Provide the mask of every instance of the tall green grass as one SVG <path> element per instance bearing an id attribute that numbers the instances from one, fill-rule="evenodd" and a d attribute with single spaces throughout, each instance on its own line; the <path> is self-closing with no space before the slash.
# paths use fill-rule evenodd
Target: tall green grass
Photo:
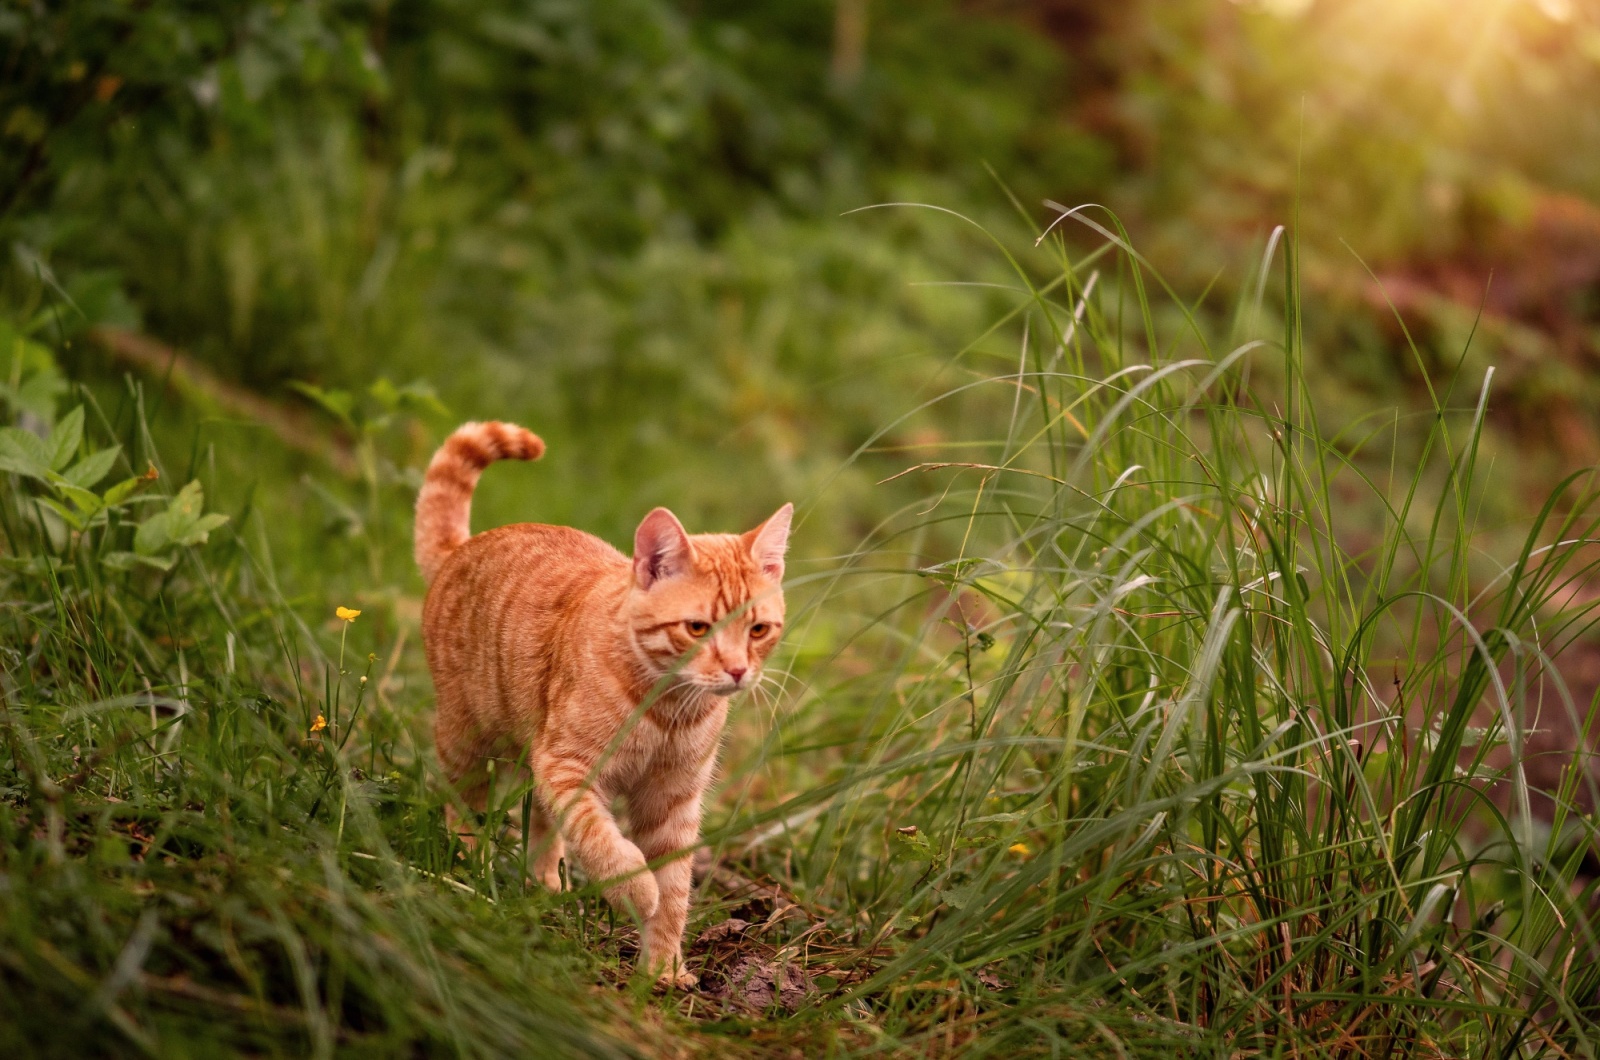
<path id="1" fill-rule="evenodd" d="M 1600 1008 L 1600 944 L 1592 934 L 1590 708 L 1567 695 L 1557 663 L 1590 621 L 1578 601 L 1595 557 L 1594 482 L 1577 474 L 1519 528 L 1520 546 L 1477 521 L 1489 379 L 1440 384 L 1428 420 L 1319 424 L 1291 241 L 1271 241 L 1226 328 L 1164 289 L 1113 222 L 1076 214 L 1100 243 L 1086 255 L 1051 230 L 1036 247 L 996 248 L 1013 265 L 1012 307 L 863 443 L 851 463 L 883 470 L 891 509 L 864 540 L 830 558 L 805 543 L 843 541 L 840 527 L 799 524 L 785 659 L 768 694 L 738 709 L 708 841 L 724 862 L 781 885 L 805 915 L 772 917 L 746 934 L 810 977 L 810 999 L 792 1014 L 626 987 L 626 929 L 584 888 L 556 897 L 528 888 L 511 838 L 464 860 L 445 834 L 426 730 L 427 692 L 401 584 L 366 588 L 365 615 L 344 626 L 331 613 L 374 567 L 290 586 L 272 557 L 282 522 L 244 506 L 204 541 L 140 530 L 195 478 L 217 495 L 205 449 L 162 463 L 137 386 L 117 401 L 92 401 L 72 458 L 109 460 L 107 479 L 160 473 L 72 533 L 72 500 L 50 476 L 8 476 L 3 499 L 5 756 L 0 759 L 0 1029 L 8 1053 L 265 1054 L 782 1052 L 1171 1053 L 1375 1056 L 1589 1056 Z M 1530 792 L 1519 758 L 1529 728 L 1555 714 L 1580 734 L 1553 798 Z M 696 904 L 692 933 L 727 914 L 712 881 Z"/>
<path id="2" fill-rule="evenodd" d="M 1316 420 L 1314 366 L 1302 344 L 1294 243 L 1270 244 L 1229 335 L 1211 336 L 1145 267 L 1119 230 L 1077 213 L 1103 243 L 1076 262 L 1054 235 L 1016 264 L 1016 310 L 981 347 L 1013 361 L 928 398 L 948 422 L 984 427 L 906 470 L 929 481 L 928 496 L 888 520 L 853 555 L 818 572 L 808 621 L 849 634 L 787 686 L 802 709 L 774 732 L 760 756 L 797 794 L 729 818 L 729 842 L 764 826 L 770 854 L 866 941 L 891 941 L 891 953 L 849 997 L 866 998 L 889 1035 L 924 1046 L 966 1040 L 977 1054 L 1089 1046 L 1121 1055 L 1181 1043 L 1197 1052 L 1397 1056 L 1591 1055 L 1599 1009 L 1593 879 L 1579 871 L 1592 842 L 1592 708 L 1569 697 L 1556 661 L 1591 625 L 1589 610 L 1564 605 L 1593 574 L 1596 511 L 1593 473 L 1577 472 L 1519 528 L 1520 548 L 1476 525 L 1482 432 L 1492 379 L 1442 386 L 1426 424 L 1405 429 L 1392 413 L 1334 427 Z M 1526 733 L 1540 715 L 1576 734 L 1560 786 L 1536 822 L 1521 760 Z M 1012 984 L 998 994 L 980 983 L 980 970 Z"/>
<path id="3" fill-rule="evenodd" d="M 62 417 L 48 433 L 65 468 L 81 444 L 101 475 L 128 474 L 80 531 L 66 521 L 93 506 L 95 493 L 64 494 L 60 473 L 9 474 L 0 513 L 5 542 L 3 763 L 0 768 L 0 1050 L 6 1055 L 394 1055 L 414 1052 L 503 1057 L 538 1043 L 554 1053 L 593 1055 L 638 1053 L 626 1019 L 576 986 L 575 939 L 596 926 L 592 913 L 560 913 L 552 926 L 544 897 L 456 878 L 427 754 L 384 691 L 380 660 L 305 620 L 281 593 L 266 521 L 247 507 L 225 524 L 192 503 L 181 526 L 170 515 L 184 499 L 198 503 L 203 461 L 165 462 L 150 441 L 142 390 L 130 383 L 122 406 L 103 413 L 92 397 Z M 34 447 L 13 427 L 0 442 L 10 472 Z"/>

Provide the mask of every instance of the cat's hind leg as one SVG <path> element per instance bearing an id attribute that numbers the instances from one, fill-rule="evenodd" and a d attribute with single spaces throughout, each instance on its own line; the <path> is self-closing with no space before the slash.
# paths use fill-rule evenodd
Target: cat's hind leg
<path id="1" fill-rule="evenodd" d="M 531 800 L 531 807 L 528 817 L 526 838 L 530 873 L 531 877 L 550 890 L 556 892 L 563 890 L 563 883 L 560 872 L 560 865 L 565 855 L 565 842 L 535 793 Z"/>
<path id="2" fill-rule="evenodd" d="M 458 785 L 445 803 L 444 814 L 447 834 L 454 836 L 468 853 L 475 851 L 478 845 L 477 831 L 485 806 L 488 787 L 485 782 L 462 787 Z M 462 812 L 463 806 L 468 812 Z"/>
<path id="3" fill-rule="evenodd" d="M 513 830 L 526 844 L 528 874 L 530 879 L 555 892 L 563 891 L 560 865 L 566 853 L 565 843 L 551 816 L 542 802 L 533 773 L 526 761 L 518 761 L 513 776 L 516 787 L 525 792 L 510 808 L 515 824 Z"/>
<path id="4" fill-rule="evenodd" d="M 445 794 L 444 814 L 447 833 L 457 838 L 469 853 L 477 848 L 479 823 L 486 808 L 489 789 L 489 778 L 485 767 L 487 749 L 468 739 L 451 739 L 443 726 L 435 723 L 437 756 L 450 787 Z"/>

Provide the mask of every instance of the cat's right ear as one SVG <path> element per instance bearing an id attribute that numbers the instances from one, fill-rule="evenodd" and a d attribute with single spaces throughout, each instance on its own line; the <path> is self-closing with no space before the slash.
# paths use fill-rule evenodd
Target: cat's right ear
<path id="1" fill-rule="evenodd" d="M 747 548 L 769 578 L 781 582 L 784 575 L 786 554 L 794 509 L 793 503 L 786 503 L 757 528 L 742 535 Z"/>
<path id="2" fill-rule="evenodd" d="M 688 535 L 677 518 L 666 508 L 658 507 L 648 514 L 635 532 L 633 560 L 636 585 L 642 590 L 648 590 L 659 581 L 687 572 L 691 564 L 691 553 Z"/>

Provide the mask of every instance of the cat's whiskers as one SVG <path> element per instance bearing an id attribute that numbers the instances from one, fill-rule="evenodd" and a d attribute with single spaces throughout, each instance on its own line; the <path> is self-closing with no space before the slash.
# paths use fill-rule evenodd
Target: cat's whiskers
<path id="1" fill-rule="evenodd" d="M 749 690 L 753 701 L 766 708 L 770 721 L 776 725 L 781 710 L 780 701 L 781 687 L 775 679 L 763 672 Z"/>
<path id="2" fill-rule="evenodd" d="M 791 670 L 776 668 L 764 667 L 760 676 L 763 682 L 770 682 L 777 685 L 781 688 L 781 684 L 778 679 L 789 680 L 794 676 Z"/>

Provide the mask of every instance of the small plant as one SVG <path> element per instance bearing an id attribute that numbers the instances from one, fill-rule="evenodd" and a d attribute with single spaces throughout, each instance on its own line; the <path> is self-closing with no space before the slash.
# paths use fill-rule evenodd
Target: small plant
<path id="1" fill-rule="evenodd" d="M 413 491 L 420 485 L 420 475 L 391 459 L 383 450 L 383 442 L 390 432 L 419 424 L 423 418 L 448 418 L 448 412 L 428 383 L 418 380 L 398 388 L 386 378 L 380 378 L 362 391 L 322 388 L 298 380 L 290 386 L 335 418 L 356 440 L 357 468 L 366 492 L 366 515 L 361 517 L 334 493 L 313 483 L 316 494 L 343 525 L 347 535 L 366 541 L 370 575 L 374 582 L 381 581 L 385 507 L 383 490 L 394 485 Z"/>
<path id="2" fill-rule="evenodd" d="M 8 366 L 6 377 L 0 384 L 0 398 L 8 414 L 16 418 L 28 417 L 47 428 L 53 423 L 58 399 L 69 388 L 48 348 L 28 336 L 31 332 L 43 327 L 48 322 L 41 316 L 29 327 L 20 327 L 0 316 L 0 358 L 4 358 Z"/>
<path id="3" fill-rule="evenodd" d="M 228 521 L 225 515 L 205 512 L 202 483 L 192 480 L 169 499 L 149 492 L 159 477 L 154 465 L 100 488 L 119 462 L 126 466 L 121 444 L 92 447 L 85 432 L 85 405 L 76 405 L 57 419 L 56 401 L 65 388 L 48 349 L 12 330 L 11 379 L 0 391 L 19 424 L 0 428 L 0 470 L 32 483 L 38 491 L 26 500 L 20 496 L 22 522 L 40 529 L 51 546 L 47 553 L 30 558 L 35 564 L 57 562 L 70 555 L 87 555 L 108 569 L 126 571 L 139 564 L 169 572 L 181 549 L 204 545 L 212 532 Z M 159 509 L 140 520 L 138 512 L 153 506 Z"/>
<path id="4" fill-rule="evenodd" d="M 191 481 L 171 498 L 136 494 L 159 479 L 153 464 L 142 474 L 127 477 L 99 492 L 95 489 L 122 456 L 121 446 L 114 445 L 78 455 L 83 444 L 84 408 L 78 405 L 60 419 L 44 438 L 19 426 L 0 429 L 0 469 L 41 485 L 46 494 L 32 498 L 46 537 L 62 552 L 83 549 L 85 535 L 101 530 L 103 539 L 87 548 L 107 568 L 124 571 L 141 564 L 165 571 L 172 569 L 179 550 L 204 544 L 212 531 L 227 523 L 227 515 L 203 512 L 204 496 L 200 481 Z M 134 519 L 137 507 L 166 504 L 141 521 Z M 122 529 L 131 529 L 131 550 L 106 546 L 127 537 Z M 56 561 L 54 554 L 35 558 Z"/>

